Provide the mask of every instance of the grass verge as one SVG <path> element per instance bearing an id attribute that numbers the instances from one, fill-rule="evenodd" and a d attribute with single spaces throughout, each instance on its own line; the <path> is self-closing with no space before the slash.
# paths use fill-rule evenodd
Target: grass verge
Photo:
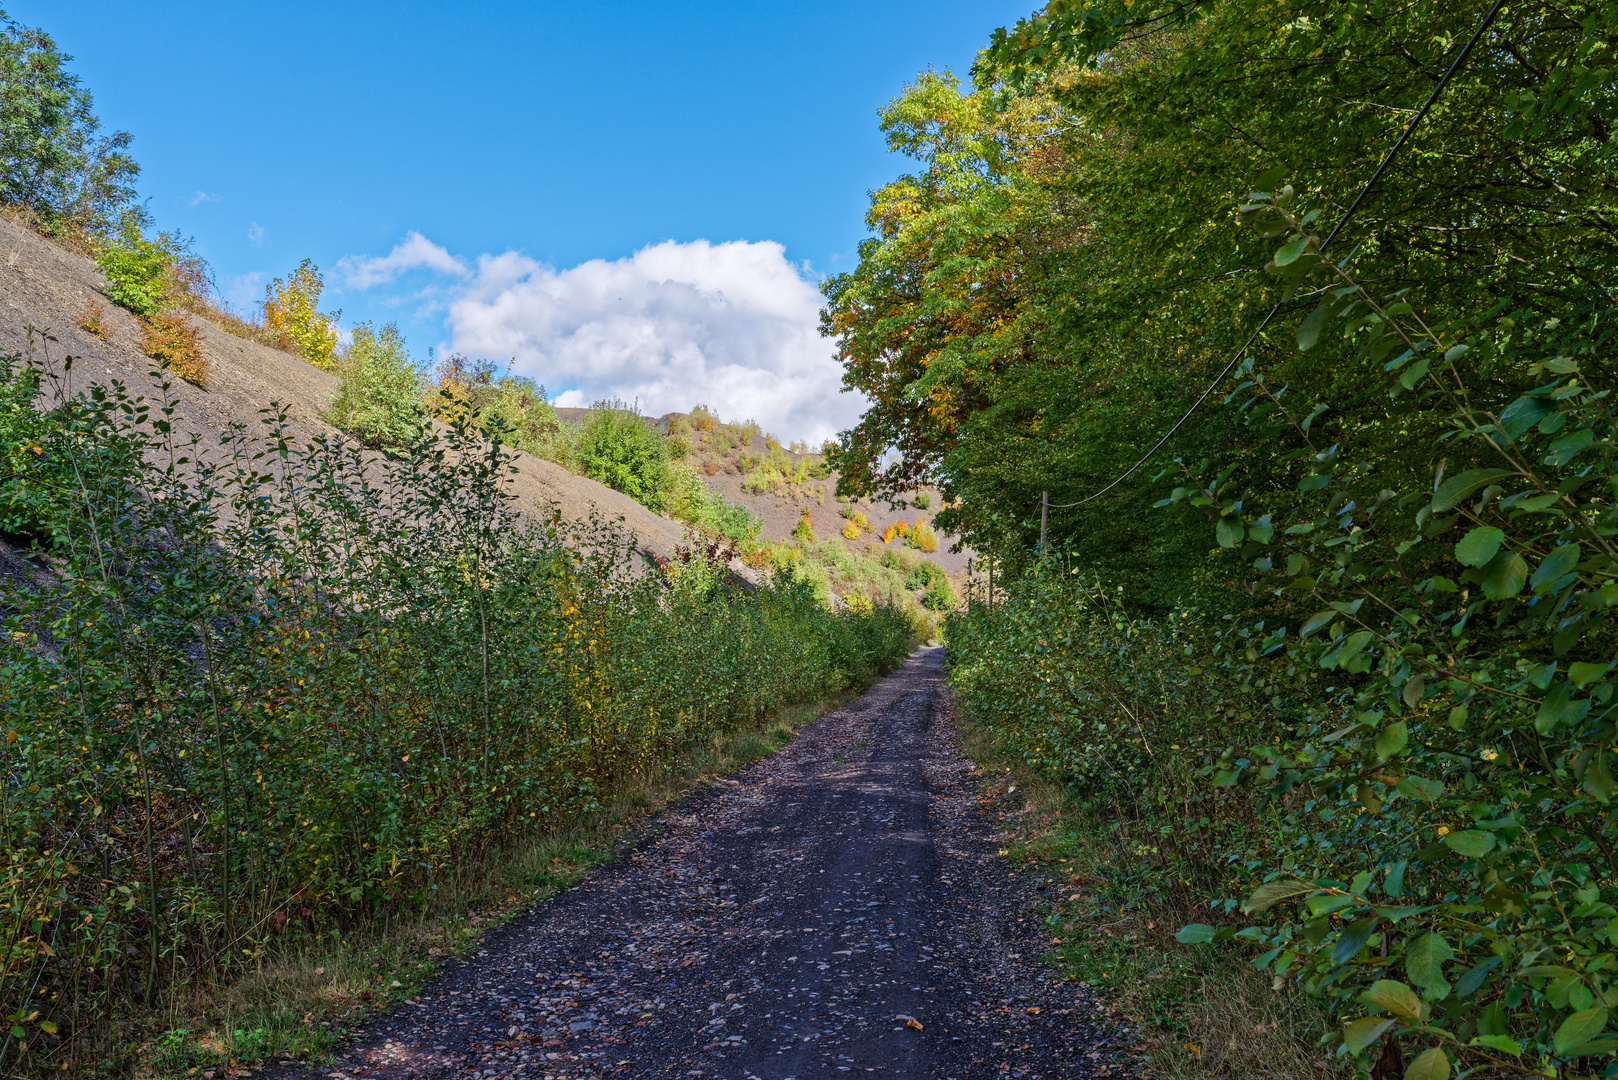
<path id="1" fill-rule="evenodd" d="M 1157 888 L 1142 886 L 1132 869 L 1140 863 L 1142 838 L 1090 814 L 1072 790 L 1031 771 L 1000 745 L 993 732 L 962 715 L 959 720 L 961 746 L 983 777 L 986 805 L 998 808 L 1004 856 L 1011 862 L 1048 877 L 1038 912 L 1046 921 L 1051 949 L 1045 958 L 1067 979 L 1088 985 L 1114 1013 L 1138 1026 L 1141 1080 L 1202 1080 L 1227 1077 L 1248 1080 L 1295 1080 L 1299 1077 L 1346 1078 L 1341 1062 L 1315 1042 L 1328 1023 L 1318 1004 L 1289 987 L 1277 990 L 1236 951 L 1180 944 L 1173 936 L 1182 925 L 1207 919 L 1206 907 L 1163 881 Z"/>
<path id="2" fill-rule="evenodd" d="M 269 943 L 228 984 L 196 988 L 193 995 L 176 994 L 165 1008 L 134 1019 L 124 1041 L 133 1049 L 132 1074 L 147 1079 L 194 1076 L 209 1080 L 248 1075 L 263 1064 L 281 1061 L 329 1062 L 334 1048 L 370 1016 L 416 994 L 451 957 L 474 951 L 486 932 L 531 909 L 580 880 L 590 869 L 613 858 L 632 828 L 704 784 L 781 749 L 806 724 L 858 697 L 862 691 L 784 708 L 764 722 L 701 745 L 646 775 L 566 830 L 487 856 L 436 893 L 431 911 L 293 945 Z"/>

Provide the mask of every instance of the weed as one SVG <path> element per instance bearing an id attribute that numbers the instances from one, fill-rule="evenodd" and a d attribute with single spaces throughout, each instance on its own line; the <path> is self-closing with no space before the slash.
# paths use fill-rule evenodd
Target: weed
<path id="1" fill-rule="evenodd" d="M 87 301 L 77 323 L 80 328 L 103 340 L 107 340 L 110 333 L 109 329 L 104 325 L 105 310 L 104 306 L 92 299 Z"/>

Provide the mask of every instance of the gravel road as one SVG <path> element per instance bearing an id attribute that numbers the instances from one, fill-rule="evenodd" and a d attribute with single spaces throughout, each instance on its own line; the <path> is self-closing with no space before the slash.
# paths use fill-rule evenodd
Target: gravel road
<path id="1" fill-rule="evenodd" d="M 1040 920 L 1029 911 L 1035 886 L 998 857 L 992 817 L 956 741 L 940 649 L 924 650 L 854 703 L 807 726 L 789 746 L 694 795 L 671 810 L 622 855 L 574 888 L 488 936 L 480 952 L 454 964 L 415 1000 L 376 1020 L 323 1071 L 335 1080 L 365 1077 L 602 1078 L 702 1077 L 750 1080 L 852 1076 L 926 1078 L 1126 1076 L 1128 1038 L 1082 990 L 1055 983 L 1038 958 L 1046 948 Z M 291 1080 L 310 1071 L 284 1067 L 269 1074 Z"/>

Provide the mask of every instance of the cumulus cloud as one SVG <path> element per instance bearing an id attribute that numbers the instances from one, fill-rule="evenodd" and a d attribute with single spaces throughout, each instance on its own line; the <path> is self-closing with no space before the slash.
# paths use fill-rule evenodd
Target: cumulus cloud
<path id="1" fill-rule="evenodd" d="M 453 256 L 443 247 L 430 241 L 419 232 L 413 230 L 385 256 L 345 256 L 338 261 L 337 270 L 348 287 L 363 290 L 391 282 L 407 271 L 424 268 L 439 273 L 465 277 L 471 272 L 463 261 Z"/>
<path id="2" fill-rule="evenodd" d="M 193 207 L 205 202 L 220 202 L 220 195 L 212 194 L 199 190 L 193 194 L 190 200 L 189 205 Z"/>
<path id="3" fill-rule="evenodd" d="M 829 342 L 818 335 L 819 290 L 776 242 L 662 242 L 615 261 L 594 260 L 560 271 L 513 252 L 479 258 L 476 272 L 448 306 L 449 349 L 471 357 L 514 361 L 513 368 L 561 392 L 558 404 L 579 407 L 608 396 L 636 402 L 651 416 L 706 404 L 727 419 L 754 419 L 782 439 L 817 442 L 852 424 L 866 402 L 839 389 L 842 372 Z"/>

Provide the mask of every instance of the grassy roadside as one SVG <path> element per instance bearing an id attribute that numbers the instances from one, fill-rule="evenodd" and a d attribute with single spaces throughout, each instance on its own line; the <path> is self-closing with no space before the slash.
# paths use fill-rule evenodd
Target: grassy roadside
<path id="1" fill-rule="evenodd" d="M 568 888 L 594 867 L 611 859 L 632 828 L 707 782 L 777 751 L 803 726 L 859 696 L 861 689 L 781 710 L 765 722 L 692 748 L 687 754 L 646 775 L 568 829 L 489 856 L 437 893 L 432 911 L 263 952 L 247 959 L 248 969 L 228 985 L 202 988 L 134 1020 L 123 1041 L 131 1053 L 122 1070 L 145 1079 L 194 1076 L 209 1080 L 248 1075 L 261 1065 L 281 1061 L 329 1062 L 333 1049 L 365 1020 L 391 1003 L 412 998 L 452 957 L 476 950 L 484 934 Z"/>
<path id="2" fill-rule="evenodd" d="M 994 734 L 964 715 L 959 718 L 961 746 L 983 777 L 985 807 L 997 808 L 1004 854 L 1011 863 L 1048 876 L 1050 887 L 1038 910 L 1048 923 L 1052 949 L 1045 958 L 1068 979 L 1088 984 L 1114 1013 L 1139 1025 L 1142 1080 L 1186 1080 L 1215 1077 L 1245 1080 L 1289 1080 L 1348 1076 L 1334 1056 L 1314 1045 L 1325 1022 L 1316 1003 L 1289 988 L 1278 991 L 1235 950 L 1182 945 L 1173 938 L 1180 926 L 1206 919 L 1206 909 L 1197 899 L 1176 891 L 1170 881 L 1148 890 L 1122 869 L 1138 863 L 1142 839 L 1087 813 L 1072 791 L 1032 772 L 1000 746 Z"/>

